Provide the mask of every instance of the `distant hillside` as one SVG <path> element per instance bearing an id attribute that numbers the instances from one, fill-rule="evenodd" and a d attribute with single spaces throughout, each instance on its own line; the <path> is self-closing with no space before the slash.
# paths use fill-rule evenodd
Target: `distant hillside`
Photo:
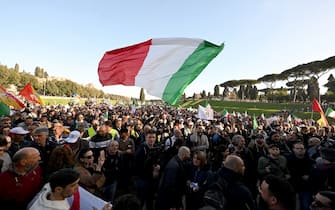
<path id="1" fill-rule="evenodd" d="M 4 65 L 0 65 L 0 84 L 14 93 L 18 93 L 28 82 L 32 84 L 33 88 L 42 96 L 56 96 L 67 97 L 80 96 L 84 98 L 106 98 L 118 100 L 131 100 L 131 98 L 123 96 L 112 94 L 106 93 L 99 89 L 95 88 L 93 84 L 79 84 L 70 80 L 66 78 L 50 76 L 43 68 L 37 67 L 35 69 L 34 76 L 30 73 L 20 69 L 19 64 L 16 64 L 14 68 Z"/>

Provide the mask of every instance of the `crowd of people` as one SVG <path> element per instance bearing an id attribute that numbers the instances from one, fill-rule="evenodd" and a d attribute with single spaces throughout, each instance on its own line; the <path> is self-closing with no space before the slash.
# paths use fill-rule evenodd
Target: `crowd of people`
<path id="1" fill-rule="evenodd" d="M 288 117 L 286 113 L 280 113 L 267 118 L 258 116 L 256 129 L 254 119 L 246 114 L 232 114 L 223 116 L 216 112 L 213 120 L 199 119 L 196 111 L 164 105 L 152 105 L 135 108 L 130 106 L 111 106 L 104 104 L 81 105 L 33 106 L 0 119 L 0 209 L 67 209 L 76 210 L 88 208 L 83 201 L 85 192 L 107 202 L 100 209 L 149 210 L 172 210 L 225 209 L 229 210 L 278 209 L 292 210 L 323 209 L 335 209 L 335 125 L 321 127 L 312 120 L 296 120 Z"/>

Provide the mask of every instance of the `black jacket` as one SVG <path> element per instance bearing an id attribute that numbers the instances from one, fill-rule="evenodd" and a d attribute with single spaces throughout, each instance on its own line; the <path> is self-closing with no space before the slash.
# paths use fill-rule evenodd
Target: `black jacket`
<path id="1" fill-rule="evenodd" d="M 222 167 L 218 172 L 218 176 L 219 176 L 227 182 L 226 191 L 228 191 L 224 193 L 227 201 L 226 209 L 229 210 L 255 210 L 256 208 L 252 195 L 250 191 L 241 181 L 242 176 L 232 170 L 225 167 Z"/>
<path id="2" fill-rule="evenodd" d="M 187 172 L 185 169 L 184 162 L 176 155 L 167 164 L 161 179 L 158 192 L 158 199 L 157 203 L 159 204 L 159 210 L 174 208 L 182 207 L 182 198 L 186 191 Z"/>

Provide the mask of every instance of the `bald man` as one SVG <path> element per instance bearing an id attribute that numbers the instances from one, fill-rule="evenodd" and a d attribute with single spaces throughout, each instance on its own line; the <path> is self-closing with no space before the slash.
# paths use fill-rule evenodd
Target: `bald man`
<path id="1" fill-rule="evenodd" d="M 157 205 L 156 209 L 165 210 L 169 210 L 173 209 L 175 210 L 179 210 L 183 209 L 182 199 L 186 192 L 187 173 L 186 168 L 186 161 L 190 159 L 190 149 L 185 146 L 181 146 L 178 151 L 178 154 L 173 157 L 168 163 L 165 168 L 160 184 L 157 197 L 156 204 Z"/>
<path id="2" fill-rule="evenodd" d="M 0 174 L 0 191 L 1 209 L 5 210 L 10 209 L 14 209 L 21 210 L 26 209 L 28 202 L 38 193 L 42 186 L 42 174 L 41 169 L 39 166 L 39 161 L 41 160 L 39 151 L 37 149 L 30 147 L 26 147 L 17 151 L 14 155 L 12 159 L 13 163 L 13 168 L 7 171 Z"/>
<path id="3" fill-rule="evenodd" d="M 229 210 L 252 210 L 256 209 L 256 207 L 252 195 L 250 191 L 241 181 L 245 168 L 243 160 L 239 156 L 233 155 L 229 155 L 224 162 L 224 166 L 218 170 L 218 180 L 210 188 L 210 190 L 222 190 L 226 201 L 224 203 L 225 206 L 224 209 Z M 217 188 L 218 184 L 224 186 L 220 188 Z M 211 206 L 218 209 L 220 208 L 217 206 Z"/>
<path id="4" fill-rule="evenodd" d="M 226 168 L 231 170 L 240 175 L 244 175 L 245 168 L 243 160 L 238 156 L 234 155 L 228 155 L 226 158 L 225 162 L 224 160 L 224 165 Z"/>

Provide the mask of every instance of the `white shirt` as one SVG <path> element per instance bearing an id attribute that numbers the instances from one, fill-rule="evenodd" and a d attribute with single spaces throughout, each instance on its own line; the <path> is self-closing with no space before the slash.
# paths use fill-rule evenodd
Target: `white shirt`
<path id="1" fill-rule="evenodd" d="M 48 200 L 47 197 L 50 193 L 51 195 L 51 189 L 49 183 L 48 183 L 44 185 L 42 189 L 29 204 L 27 209 L 30 210 L 69 210 L 70 208 L 70 206 L 67 200 L 68 199 L 60 200 Z"/>

